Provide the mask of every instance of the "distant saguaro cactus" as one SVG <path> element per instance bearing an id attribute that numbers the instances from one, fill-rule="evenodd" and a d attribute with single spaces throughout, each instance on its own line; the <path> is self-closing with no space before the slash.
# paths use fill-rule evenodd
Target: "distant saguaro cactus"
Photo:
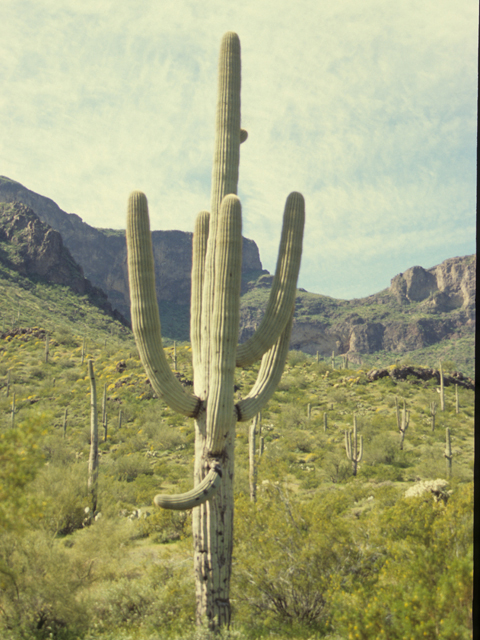
<path id="1" fill-rule="evenodd" d="M 256 502 L 257 484 L 257 475 L 256 452 L 256 438 L 258 434 L 257 427 L 260 422 L 260 414 L 257 414 L 254 418 L 249 429 L 249 474 L 250 496 L 251 502 Z"/>
<path id="2" fill-rule="evenodd" d="M 294 192 L 287 197 L 277 267 L 265 316 L 252 338 L 238 347 L 242 249 L 241 206 L 237 193 L 240 145 L 248 136 L 240 125 L 240 43 L 237 34 L 230 32 L 223 36 L 220 52 L 214 159 L 213 163 L 211 212 L 201 211 L 197 218 L 193 238 L 191 316 L 190 328 L 194 375 L 194 394 L 185 390 L 170 369 L 162 346 L 161 327 L 155 291 L 154 267 L 147 201 L 143 192 L 133 192 L 129 200 L 127 220 L 127 238 L 132 327 L 141 359 L 153 389 L 172 409 L 195 419 L 195 447 L 194 488 L 185 494 L 174 496 L 156 495 L 155 502 L 158 506 L 181 510 L 196 507 L 193 512 L 193 528 L 196 582 L 197 622 L 207 621 L 211 628 L 229 624 L 230 617 L 229 593 L 232 555 L 234 448 L 236 422 L 252 420 L 271 397 L 282 374 L 288 350 L 301 254 L 304 223 L 304 200 L 301 194 Z M 249 394 L 234 404 L 234 367 L 247 366 L 262 358 L 257 380 Z"/>
<path id="3" fill-rule="evenodd" d="M 97 507 L 98 487 L 98 465 L 99 461 L 98 450 L 98 424 L 95 375 L 94 374 L 93 360 L 88 360 L 88 368 L 91 390 L 90 400 L 91 414 L 91 425 L 90 448 L 90 452 L 88 470 L 88 489 L 91 495 L 92 513 L 94 515 Z"/>
<path id="4" fill-rule="evenodd" d="M 440 387 L 439 391 L 440 395 L 440 407 L 441 411 L 445 411 L 445 398 L 444 381 L 444 377 L 442 364 L 440 361 L 439 367 Z"/>
<path id="5" fill-rule="evenodd" d="M 446 458 L 447 470 L 447 475 L 450 479 L 452 472 L 452 460 L 453 458 L 451 444 L 451 440 L 450 429 L 446 427 L 446 443 L 444 457 Z"/>
<path id="6" fill-rule="evenodd" d="M 362 460 L 363 454 L 363 438 L 364 437 L 360 436 L 360 446 L 357 452 L 357 418 L 354 414 L 353 443 L 352 440 L 352 431 L 345 431 L 345 440 L 346 454 L 348 459 L 352 462 L 353 468 L 353 475 L 356 476 L 358 463 Z"/>
<path id="7" fill-rule="evenodd" d="M 403 450 L 403 445 L 406 432 L 409 425 L 410 412 L 406 410 L 406 404 L 404 399 L 403 401 L 403 406 L 401 422 L 399 430 L 400 434 L 400 450 Z"/>
<path id="8" fill-rule="evenodd" d="M 432 431 L 436 430 L 435 429 L 435 424 L 436 408 L 436 404 L 433 400 L 430 405 L 430 412 L 432 420 Z"/>

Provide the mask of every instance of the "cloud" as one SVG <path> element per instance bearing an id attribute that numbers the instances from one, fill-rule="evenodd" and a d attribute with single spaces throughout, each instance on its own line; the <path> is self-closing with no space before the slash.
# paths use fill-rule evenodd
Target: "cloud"
<path id="1" fill-rule="evenodd" d="M 0 6 L 0 18 L 5 25 L 0 44 L 2 93 L 0 111 L 4 132 L 0 156 L 2 173 L 55 200 L 62 207 L 96 226 L 123 227 L 127 194 L 136 187 L 145 191 L 149 199 L 153 228 L 192 230 L 196 212 L 209 206 L 218 48 L 222 32 L 236 29 L 242 40 L 242 120 L 250 139 L 242 146 L 239 191 L 243 204 L 245 234 L 257 241 L 265 267 L 274 270 L 284 201 L 291 190 L 304 192 L 307 208 L 307 229 L 300 284 L 310 290 L 351 297 L 382 288 L 386 272 L 392 278 L 403 256 L 419 263 L 430 258 L 440 261 L 462 251 L 474 252 L 477 43 L 478 7 L 471 0 L 388 3 L 377 0 L 302 1 L 298 3 L 245 0 L 241 3 L 212 0 L 141 1 L 16 0 Z"/>

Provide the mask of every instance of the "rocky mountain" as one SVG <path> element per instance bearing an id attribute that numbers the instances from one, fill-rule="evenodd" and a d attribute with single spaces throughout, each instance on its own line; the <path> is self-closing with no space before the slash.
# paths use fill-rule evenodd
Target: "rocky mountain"
<path id="1" fill-rule="evenodd" d="M 60 233 L 66 246 L 78 264 L 82 266 L 86 277 L 96 286 L 100 288 L 106 293 L 111 304 L 126 318 L 130 318 L 125 232 L 121 230 L 98 229 L 86 224 L 77 214 L 63 212 L 53 200 L 33 192 L 17 182 L 0 176 L 0 202 L 20 202 L 31 208 L 41 220 Z M 156 269 L 156 281 L 157 295 L 163 315 L 167 321 L 161 324 L 168 330 L 168 319 L 181 330 L 178 338 L 188 339 L 188 319 L 190 299 L 191 255 L 192 233 L 177 231 L 153 231 L 152 240 Z M 258 249 L 254 241 L 243 238 L 243 273 L 245 281 L 257 277 L 262 270 Z M 172 317 L 178 314 L 177 321 Z"/>
<path id="2" fill-rule="evenodd" d="M 69 250 L 65 247 L 60 233 L 41 221 L 37 215 L 27 206 L 19 202 L 8 203 L 0 202 L 0 262 L 21 274 L 30 278 L 40 279 L 50 283 L 67 286 L 77 294 L 86 296 L 93 304 L 124 324 L 128 324 L 124 317 L 111 306 L 105 293 L 85 278 L 82 269 L 74 260 Z"/>
<path id="3" fill-rule="evenodd" d="M 297 296 L 291 348 L 329 358 L 334 351 L 336 355 L 348 355 L 350 361 L 359 363 L 373 355 L 388 362 L 396 354 L 425 350 L 435 345 L 444 345 L 443 355 L 451 353 L 472 373 L 474 358 L 476 255 L 448 259 L 431 269 L 415 266 L 394 277 L 388 289 L 362 299 L 341 300 L 299 290 Z M 97 229 L 83 222 L 79 216 L 63 212 L 52 200 L 28 190 L 17 182 L 0 177 L 0 202 L 20 202 L 32 209 L 41 220 L 60 233 L 66 246 L 92 283 L 105 291 L 112 306 L 129 319 L 129 302 L 124 231 Z M 154 231 L 152 236 L 156 267 L 157 296 L 160 308 L 164 336 L 179 340 L 189 340 L 189 308 L 192 234 L 178 231 Z M 244 239 L 240 342 L 246 340 L 256 329 L 265 311 L 273 277 L 262 268 L 257 246 L 252 240 Z"/>
<path id="4" fill-rule="evenodd" d="M 312 354 L 318 353 L 323 356 L 348 354 L 350 361 L 360 362 L 365 354 L 386 353 L 403 353 L 426 348 L 442 341 L 456 340 L 469 335 L 473 339 L 475 328 L 476 255 L 448 259 L 431 269 L 415 266 L 394 277 L 389 288 L 365 298 L 347 301 L 335 299 L 299 290 L 296 300 L 295 318 L 291 343 L 292 348 Z M 242 341 L 248 338 L 254 331 L 262 318 L 268 298 L 268 294 L 273 278 L 269 275 L 260 277 L 242 299 Z"/>

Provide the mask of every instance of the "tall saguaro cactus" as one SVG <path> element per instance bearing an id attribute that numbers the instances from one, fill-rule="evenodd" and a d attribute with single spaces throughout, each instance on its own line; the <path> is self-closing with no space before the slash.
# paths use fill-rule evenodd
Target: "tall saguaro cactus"
<path id="1" fill-rule="evenodd" d="M 206 621 L 211 628 L 228 624 L 230 619 L 229 593 L 232 549 L 233 510 L 234 445 L 236 422 L 253 420 L 271 396 L 282 374 L 289 345 L 297 280 L 300 264 L 304 223 L 304 200 L 301 194 L 294 192 L 287 197 L 277 267 L 265 316 L 255 334 L 245 343 L 238 346 L 242 248 L 241 205 L 237 193 L 240 145 L 248 137 L 240 124 L 240 43 L 237 34 L 229 32 L 223 36 L 220 53 L 214 158 L 213 162 L 211 212 L 201 211 L 196 220 L 193 241 L 191 310 L 191 336 L 194 376 L 193 395 L 183 388 L 169 367 L 162 347 L 161 328 L 155 292 L 154 269 L 147 201 L 143 192 L 132 192 L 129 201 L 127 220 L 127 238 L 132 327 L 142 362 L 155 391 L 172 409 L 195 419 L 195 457 L 193 489 L 185 494 L 172 496 L 156 495 L 155 502 L 158 506 L 174 509 L 193 509 L 194 558 L 196 579 L 197 622 Z M 246 366 L 262 358 L 257 380 L 249 394 L 235 405 L 234 398 L 234 374 L 236 366 Z"/>
<path id="2" fill-rule="evenodd" d="M 358 449 L 357 444 L 358 441 L 357 436 L 357 417 L 358 416 L 354 415 L 353 442 L 352 441 L 352 431 L 345 431 L 345 445 L 347 458 L 352 462 L 353 470 L 353 475 L 356 476 L 357 474 L 357 469 L 358 465 L 362 459 L 363 455 L 363 438 L 364 437 L 360 436 L 360 445 Z"/>

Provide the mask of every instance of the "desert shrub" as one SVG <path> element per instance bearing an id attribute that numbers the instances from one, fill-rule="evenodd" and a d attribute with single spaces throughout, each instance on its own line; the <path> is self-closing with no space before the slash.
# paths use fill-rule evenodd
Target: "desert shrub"
<path id="1" fill-rule="evenodd" d="M 154 542 L 163 543 L 172 542 L 182 539 L 191 535 L 191 512 L 166 510 L 156 508 L 150 517 L 142 521 L 140 525 L 143 535 L 150 536 Z"/>
<path id="2" fill-rule="evenodd" d="M 368 440 L 368 447 L 366 441 L 364 444 L 364 462 L 371 465 L 380 464 L 392 464 L 398 456 L 399 446 L 399 437 L 391 433 L 381 433 Z"/>
<path id="3" fill-rule="evenodd" d="M 142 629 L 147 638 L 160 629 L 165 633 L 172 633 L 193 624 L 194 618 L 194 599 L 190 596 L 194 589 L 191 565 L 192 559 L 188 556 L 175 559 L 163 558 L 161 563 L 142 567 L 141 576 L 138 572 L 124 575 L 103 583 L 91 590 L 88 596 L 89 610 L 92 617 L 92 623 L 97 633 L 112 630 L 118 633 L 120 629 Z"/>
<path id="4" fill-rule="evenodd" d="M 307 354 L 301 351 L 297 350 L 292 350 L 288 352 L 287 361 L 289 365 L 293 366 L 298 365 L 306 362 L 309 358 Z"/>
<path id="5" fill-rule="evenodd" d="M 345 576 L 352 572 L 361 573 L 367 569 L 367 564 L 353 538 L 348 520 L 331 514 L 325 519 L 325 510 L 317 503 L 300 503 L 283 493 L 279 487 L 272 486 L 266 491 L 262 492 L 256 506 L 240 497 L 236 503 L 236 537 L 234 549 L 235 566 L 233 591 L 239 614 L 243 620 L 271 630 L 299 624 L 324 632 L 328 627 L 333 596 Z"/>
<path id="6" fill-rule="evenodd" d="M 403 473 L 402 469 L 395 466 L 378 463 L 374 465 L 360 463 L 358 474 L 362 479 L 374 480 L 379 482 L 392 481 L 402 481 L 404 473 Z"/>
<path id="7" fill-rule="evenodd" d="M 304 406 L 291 403 L 284 406 L 278 420 L 278 427 L 284 430 L 295 429 L 301 428 L 307 421 L 307 415 Z"/>
<path id="8" fill-rule="evenodd" d="M 14 529 L 23 526 L 25 516 L 31 517 L 37 510 L 39 500 L 26 489 L 35 476 L 44 460 L 38 444 L 39 436 L 43 427 L 41 419 L 35 418 L 19 424 L 18 428 L 13 429 L 9 428 L 0 433 L 0 529 Z"/>
<path id="9" fill-rule="evenodd" d="M 321 468 L 332 483 L 342 483 L 352 475 L 352 463 L 343 455 L 338 450 L 330 453 L 321 460 L 320 465 Z"/>
<path id="10" fill-rule="evenodd" d="M 77 597 L 81 585 L 82 579 L 73 568 L 66 550 L 59 547 L 49 534 L 36 531 L 20 536 L 2 535 L 0 540 L 0 628 L 13 631 L 18 638 L 38 639 L 49 638 L 61 639 L 73 637 L 75 633 L 87 628 L 87 612 L 81 600 Z"/>
<path id="11" fill-rule="evenodd" d="M 470 638 L 472 633 L 472 618 L 473 574 L 472 570 L 473 536 L 473 484 L 458 487 L 446 505 L 435 501 L 429 492 L 419 497 L 402 499 L 379 515 L 376 529 L 373 520 L 370 526 L 370 544 L 378 547 L 380 562 L 368 582 L 353 575 L 335 595 L 333 626 L 342 637 L 352 637 L 366 640 L 374 637 L 401 640 L 405 638 L 424 638 L 448 640 Z"/>
<path id="12" fill-rule="evenodd" d="M 87 471 L 85 464 L 76 463 L 72 464 L 61 464 L 57 466 L 50 464 L 44 467 L 38 475 L 31 488 L 42 503 L 42 508 L 40 519 L 43 528 L 51 534 L 67 535 L 82 527 L 85 514 L 84 510 L 89 501 L 86 493 Z"/>
<path id="13" fill-rule="evenodd" d="M 153 471 L 151 466 L 145 456 L 138 453 L 132 453 L 117 458 L 113 467 L 112 472 L 117 478 L 118 480 L 130 482 L 141 475 L 153 475 Z"/>
<path id="14" fill-rule="evenodd" d="M 62 327 L 55 330 L 54 335 L 55 341 L 59 344 L 67 347 L 74 348 L 78 347 L 81 341 L 66 327 Z"/>
<path id="15" fill-rule="evenodd" d="M 36 379 L 41 380 L 47 377 L 48 373 L 48 371 L 43 367 L 38 365 L 34 365 L 29 367 L 27 371 L 27 375 L 32 378 Z"/>

